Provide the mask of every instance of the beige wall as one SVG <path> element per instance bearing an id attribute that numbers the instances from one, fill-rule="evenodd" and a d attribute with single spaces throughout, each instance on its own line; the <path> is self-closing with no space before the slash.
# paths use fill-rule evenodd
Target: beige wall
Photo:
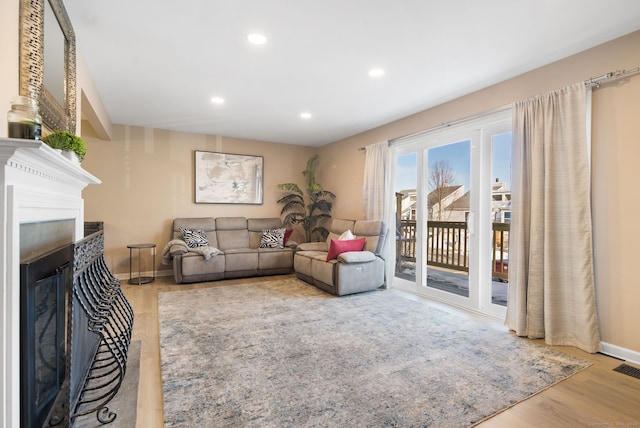
<path id="1" fill-rule="evenodd" d="M 113 129 L 113 141 L 105 141 L 86 133 L 82 135 L 87 143 L 87 155 L 82 164 L 83 168 L 102 180 L 102 184 L 89 186 L 84 191 L 86 221 L 103 221 L 105 225 L 105 257 L 114 274 L 129 273 L 129 251 L 126 246 L 135 243 L 155 243 L 157 247 L 157 269 L 166 270 L 171 268 L 160 264 L 160 258 L 163 247 L 169 241 L 172 220 L 177 217 L 235 216 L 256 217 L 279 217 L 280 207 L 276 202 L 281 194 L 276 184 L 293 181 L 303 184 L 301 172 L 314 149 L 305 147 L 159 130 L 155 129 L 116 125 Z M 194 204 L 194 154 L 195 150 L 211 151 L 264 156 L 264 205 L 252 205 Z M 91 129 L 84 122 L 82 129 L 89 133 Z"/>
<path id="2" fill-rule="evenodd" d="M 640 311 L 638 307 L 640 296 L 638 255 L 640 251 L 640 223 L 636 220 L 640 209 L 639 186 L 640 178 L 640 79 L 640 75 L 632 78 L 604 85 L 594 93 L 592 164 L 592 185 L 594 225 L 594 248 L 596 265 L 597 299 L 603 341 L 640 352 Z M 635 44 L 635 65 L 640 65 L 640 43 Z"/>
<path id="3" fill-rule="evenodd" d="M 592 160 L 594 240 L 598 305 L 602 338 L 604 342 L 640 352 L 640 312 L 637 308 L 640 297 L 639 274 L 636 270 L 640 244 L 640 223 L 636 219 L 640 206 L 638 187 L 640 180 L 640 73 L 631 77 L 604 84 L 593 92 Z M 424 130 L 452 120 L 489 110 L 530 96 L 618 69 L 629 69 L 640 66 L 640 31 L 461 98 L 356 136 L 320 148 L 319 153 L 325 168 L 319 176 L 326 188 L 335 189 L 338 199 L 334 213 L 338 217 L 356 218 L 362 215 L 362 187 L 363 181 L 364 153 L 356 151 L 358 147 Z"/>
<path id="4" fill-rule="evenodd" d="M 81 55 L 77 55 L 76 78 L 77 91 L 76 95 L 77 117 L 77 125 L 76 134 L 81 135 L 84 133 L 81 126 L 90 125 L 97 137 L 104 140 L 111 140 L 112 136 L 112 124 L 108 114 L 87 67 Z"/>
<path id="5" fill-rule="evenodd" d="M 2 0 L 0 3 L 0 58 L 3 58 L 0 62 L 0 137 L 7 137 L 8 131 L 6 115 L 10 107 L 10 100 L 19 94 L 19 0 Z"/>

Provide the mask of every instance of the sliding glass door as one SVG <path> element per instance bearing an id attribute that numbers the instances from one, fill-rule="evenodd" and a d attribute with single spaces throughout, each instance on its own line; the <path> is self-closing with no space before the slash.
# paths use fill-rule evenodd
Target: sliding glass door
<path id="1" fill-rule="evenodd" d="M 508 264 L 508 224 L 510 217 L 510 114 L 506 112 L 483 120 L 439 131 L 426 133 L 399 143 L 395 146 L 396 158 L 395 196 L 396 204 L 396 272 L 394 286 L 435 299 L 500 317 L 505 314 Z"/>
<path id="2" fill-rule="evenodd" d="M 459 296 L 469 299 L 469 260 L 473 255 L 470 250 L 470 236 L 467 223 L 471 214 L 470 202 L 472 190 L 471 183 L 471 139 L 467 139 L 460 141 L 453 141 L 445 144 L 426 148 L 426 160 L 423 172 L 427 179 L 426 218 L 426 262 L 427 266 L 426 285 L 429 292 L 438 295 L 441 291 L 450 295 L 446 297 Z"/>

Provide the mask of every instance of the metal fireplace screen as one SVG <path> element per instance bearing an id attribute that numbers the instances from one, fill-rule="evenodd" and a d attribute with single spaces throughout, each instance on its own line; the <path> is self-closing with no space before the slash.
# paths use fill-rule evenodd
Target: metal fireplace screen
<path id="1" fill-rule="evenodd" d="M 73 245 L 73 306 L 69 322 L 71 342 L 68 358 L 71 369 L 71 420 L 79 416 L 95 412 L 99 421 L 103 423 L 112 422 L 117 415 L 105 406 L 117 393 L 124 379 L 134 317 L 133 311 L 120 286 L 120 282 L 109 270 L 104 259 L 104 231 L 98 231 Z M 81 384 L 76 383 L 83 365 L 87 365 Z M 85 349 L 94 349 L 92 353 L 87 354 Z"/>
<path id="2" fill-rule="evenodd" d="M 22 398 L 22 402 L 35 408 L 46 399 L 47 408 L 38 413 L 38 420 L 31 419 L 23 413 L 21 427 L 73 427 L 77 417 L 95 412 L 99 422 L 105 424 L 111 422 L 117 417 L 107 406 L 122 385 L 126 370 L 126 363 L 133 325 L 133 312 L 120 287 L 120 282 L 109 270 L 104 259 L 104 232 L 100 230 L 66 248 L 68 270 L 57 279 L 46 278 L 41 284 L 67 284 L 56 288 L 55 298 L 43 296 L 39 293 L 34 293 L 31 299 L 36 301 L 34 308 L 36 314 L 46 307 L 59 306 L 61 302 L 66 302 L 66 309 L 55 313 L 63 315 L 54 328 L 43 321 L 42 331 L 56 331 L 54 346 L 45 341 L 40 347 L 48 357 L 42 359 L 42 363 L 34 363 L 29 367 L 41 367 L 32 371 L 41 371 L 49 383 L 55 383 L 59 389 L 57 393 L 47 385 L 29 395 Z M 62 361 L 61 368 L 50 368 L 51 360 Z M 59 351 L 52 354 L 53 346 Z"/>

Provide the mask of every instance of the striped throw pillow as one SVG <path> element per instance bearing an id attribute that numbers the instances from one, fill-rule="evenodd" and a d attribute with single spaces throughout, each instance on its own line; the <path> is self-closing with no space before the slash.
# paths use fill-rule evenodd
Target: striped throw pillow
<path id="1" fill-rule="evenodd" d="M 259 247 L 262 248 L 283 248 L 283 242 L 285 233 L 285 229 L 283 228 L 281 229 L 267 229 L 263 230 L 263 235 L 262 235 Z"/>
<path id="2" fill-rule="evenodd" d="M 193 248 L 208 246 L 209 244 L 206 233 L 200 229 L 191 229 L 182 227 L 178 230 L 182 233 L 183 239 L 187 244 L 188 247 Z"/>

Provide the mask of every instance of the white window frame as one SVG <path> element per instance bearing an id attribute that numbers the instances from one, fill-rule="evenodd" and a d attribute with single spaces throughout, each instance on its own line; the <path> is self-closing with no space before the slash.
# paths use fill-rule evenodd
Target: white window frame
<path id="1" fill-rule="evenodd" d="M 416 246 L 416 283 L 394 277 L 392 286 L 423 296 L 501 319 L 506 316 L 506 308 L 492 303 L 491 298 L 491 281 L 491 263 L 493 249 L 491 245 L 492 230 L 491 195 L 492 175 L 492 145 L 491 136 L 511 131 L 511 108 L 443 128 L 439 128 L 395 141 L 394 150 L 397 156 L 415 152 L 417 156 L 416 198 L 417 219 L 426 219 L 426 200 L 428 192 L 428 163 L 427 154 L 429 149 L 459 141 L 471 140 L 471 175 L 472 189 L 470 201 L 471 210 L 469 227 L 471 232 L 470 241 L 470 253 L 475 255 L 469 265 L 469 298 L 426 287 L 426 239 L 421 239 Z M 417 220 L 416 233 L 421 238 L 426 232 L 426 223 Z M 484 249 L 484 243 L 489 243 L 488 250 Z"/>

